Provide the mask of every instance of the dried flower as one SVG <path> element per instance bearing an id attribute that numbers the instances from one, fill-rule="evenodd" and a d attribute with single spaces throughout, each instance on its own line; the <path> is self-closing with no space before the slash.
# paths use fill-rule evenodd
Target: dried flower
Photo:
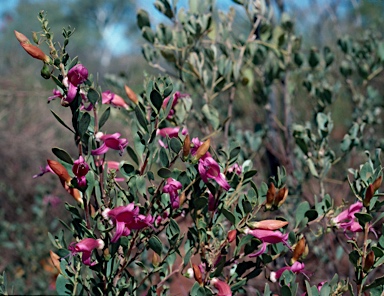
<path id="1" fill-rule="evenodd" d="M 77 189 L 71 186 L 71 179 L 72 179 L 63 165 L 56 161 L 51 160 L 47 160 L 48 164 L 50 168 L 59 178 L 63 187 L 64 187 L 66 191 L 72 195 L 78 203 L 83 203 L 82 197 L 80 191 Z"/>

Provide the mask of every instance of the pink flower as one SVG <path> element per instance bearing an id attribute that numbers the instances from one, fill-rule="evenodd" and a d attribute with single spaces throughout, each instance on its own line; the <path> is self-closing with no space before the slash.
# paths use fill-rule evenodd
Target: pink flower
<path id="1" fill-rule="evenodd" d="M 81 187 L 86 185 L 86 179 L 85 177 L 89 170 L 89 166 L 82 156 L 79 156 L 79 159 L 75 161 L 73 166 L 72 169 L 73 173 L 76 175 L 78 184 Z"/>
<path id="2" fill-rule="evenodd" d="M 49 172 L 53 173 L 53 172 L 49 165 L 47 165 L 43 168 L 44 167 L 40 167 L 40 173 L 33 175 L 33 178 L 41 177 L 42 176 L 46 173 L 50 173 Z"/>
<path id="3" fill-rule="evenodd" d="M 67 88 L 67 93 L 65 99 L 66 103 L 71 103 L 76 96 L 78 88 L 78 84 L 79 85 L 86 81 L 88 77 L 88 70 L 81 64 L 77 64 L 68 71 L 67 75 L 68 76 L 63 79 L 63 83 Z"/>
<path id="4" fill-rule="evenodd" d="M 323 286 L 326 282 L 327 281 L 323 281 L 321 282 L 317 285 L 317 289 L 320 293 Z M 305 293 L 301 294 L 301 296 L 305 296 L 308 295 L 307 292 L 303 292 Z"/>
<path id="5" fill-rule="evenodd" d="M 167 128 L 158 129 L 156 132 L 156 134 L 161 136 L 163 137 L 167 137 L 171 138 L 178 137 L 178 134 L 180 130 L 180 127 L 165 127 Z M 159 139 L 159 143 L 161 147 L 167 148 L 167 147 L 162 140 Z M 182 130 L 182 135 L 186 135 L 188 132 L 188 130 L 184 127 Z"/>
<path id="6" fill-rule="evenodd" d="M 85 67 L 81 64 L 77 64 L 68 71 L 67 76 L 70 84 L 75 85 L 73 86 L 78 86 L 78 85 L 83 83 L 84 82 L 88 79 L 88 71 L 86 67 Z"/>
<path id="7" fill-rule="evenodd" d="M 248 228 L 246 228 L 244 232 L 247 234 L 252 235 L 261 241 L 262 241 L 262 245 L 261 249 L 257 252 L 253 254 L 250 254 L 249 257 L 254 257 L 258 256 L 263 253 L 266 249 L 266 245 L 267 243 L 276 244 L 281 242 L 289 248 L 290 248 L 287 241 L 288 239 L 288 233 L 284 234 L 279 231 L 275 231 L 262 229 L 254 229 L 252 230 Z"/>
<path id="8" fill-rule="evenodd" d="M 220 172 L 220 168 L 217 162 L 212 158 L 211 154 L 207 151 L 199 160 L 198 169 L 202 179 L 206 183 L 208 183 L 208 179 L 214 179 L 224 190 L 228 191 L 230 188 L 230 186 L 226 180 L 225 175 Z M 193 156 L 196 155 L 198 149 L 203 143 L 197 138 L 192 138 L 192 144 L 191 153 Z"/>
<path id="9" fill-rule="evenodd" d="M 240 175 L 242 171 L 242 167 L 240 166 L 236 163 L 228 169 L 228 172 L 233 172 L 238 175 Z"/>
<path id="10" fill-rule="evenodd" d="M 331 220 L 338 228 L 340 228 L 344 229 L 344 232 L 347 237 L 346 233 L 347 231 L 354 232 L 359 232 L 363 231 L 363 229 L 355 216 L 355 214 L 360 212 L 361 211 L 363 207 L 363 203 L 359 201 L 350 206 L 349 208 L 341 212 L 341 213 Z M 370 225 L 370 231 L 371 231 L 376 235 L 377 235 L 374 230 Z"/>
<path id="11" fill-rule="evenodd" d="M 179 208 L 180 203 L 179 198 L 178 190 L 181 189 L 182 189 L 182 184 L 178 181 L 172 178 L 168 178 L 166 182 L 166 184 L 163 188 L 163 192 L 169 194 L 172 208 L 175 209 Z"/>
<path id="12" fill-rule="evenodd" d="M 149 226 L 153 224 L 154 220 L 151 215 L 146 216 L 139 214 L 139 207 L 135 207 L 134 203 L 131 203 L 126 206 L 119 206 L 113 209 L 106 208 L 102 214 L 105 219 L 109 219 L 111 223 L 116 226 L 116 230 L 114 235 L 111 240 L 112 243 L 114 243 L 122 236 L 128 236 L 132 230 L 137 229 L 142 229 Z"/>
<path id="13" fill-rule="evenodd" d="M 227 283 L 216 278 L 212 278 L 211 281 L 211 282 L 218 291 L 217 296 L 232 296 L 232 292 L 230 287 Z"/>
<path id="14" fill-rule="evenodd" d="M 55 89 L 53 91 L 53 96 L 48 97 L 48 103 L 53 100 L 57 98 L 58 98 L 62 99 L 64 96 L 59 90 Z"/>
<path id="15" fill-rule="evenodd" d="M 193 138 L 192 140 L 192 144 L 193 144 L 191 148 L 191 154 L 194 155 L 196 154 L 197 150 L 203 143 L 204 142 L 202 142 L 197 138 Z M 211 156 L 209 152 L 206 152 L 205 156 Z"/>
<path id="16" fill-rule="evenodd" d="M 224 190 L 228 191 L 230 188 L 230 186 L 226 180 L 224 174 L 220 172 L 220 168 L 218 164 L 212 157 L 208 156 L 209 157 L 203 157 L 199 159 L 198 169 L 202 179 L 205 183 L 208 183 L 208 179 L 214 179 Z"/>
<path id="17" fill-rule="evenodd" d="M 296 274 L 301 273 L 307 276 L 304 270 L 305 266 L 304 263 L 299 263 L 301 262 L 297 261 L 291 266 L 286 266 L 281 268 L 275 272 L 271 272 L 270 278 L 272 282 L 275 282 L 280 278 L 284 271 L 289 270 Z"/>
<path id="18" fill-rule="evenodd" d="M 173 100 L 171 109 L 167 117 L 167 119 L 171 119 L 175 113 L 175 109 L 174 108 L 178 102 L 180 98 L 188 97 L 190 95 L 188 94 L 181 94 L 178 90 L 173 96 L 174 99 Z M 166 108 L 171 97 L 170 96 L 164 99 L 162 107 L 165 109 Z"/>
<path id="19" fill-rule="evenodd" d="M 100 139 L 104 142 L 100 147 L 96 149 L 91 151 L 92 156 L 93 155 L 98 155 L 105 154 L 109 149 L 120 150 L 119 154 L 122 155 L 124 149 L 128 144 L 128 140 L 124 138 L 120 139 L 120 133 L 109 134 L 105 134 L 99 133 L 97 134 L 96 135 L 96 139 Z"/>
<path id="20" fill-rule="evenodd" d="M 350 206 L 350 207 L 342 212 L 336 217 L 332 219 L 333 222 L 339 225 L 340 224 L 344 221 L 344 222 L 347 220 L 355 219 L 355 218 L 354 214 L 360 212 L 363 207 L 363 203 L 358 201 Z"/>
<path id="21" fill-rule="evenodd" d="M 108 90 L 103 92 L 102 93 L 102 103 L 105 104 L 110 104 L 115 107 L 122 107 L 126 109 L 128 108 L 128 104 L 125 102 L 123 98 L 116 94 L 111 92 L 112 91 Z"/>
<path id="22" fill-rule="evenodd" d="M 103 249 L 104 247 L 104 242 L 100 239 L 86 238 L 77 243 L 74 242 L 70 244 L 69 249 L 70 250 L 72 255 L 76 255 L 78 253 L 82 253 L 82 260 L 83 264 L 90 266 L 92 266 L 96 265 L 96 262 L 91 262 L 91 254 L 94 249 Z"/>
<path id="23" fill-rule="evenodd" d="M 216 200 L 214 196 L 213 196 L 211 192 L 208 192 L 208 210 L 211 211 L 215 211 L 216 209 Z"/>

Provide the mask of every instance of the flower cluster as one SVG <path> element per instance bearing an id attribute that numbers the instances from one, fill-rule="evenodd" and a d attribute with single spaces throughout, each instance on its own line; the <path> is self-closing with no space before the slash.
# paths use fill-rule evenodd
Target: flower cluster
<path id="1" fill-rule="evenodd" d="M 197 138 L 193 138 L 192 141 L 193 146 L 191 149 L 191 153 L 198 161 L 198 170 L 202 179 L 206 183 L 208 183 L 208 179 L 212 179 L 216 181 L 224 190 L 229 191 L 230 187 L 223 173 L 221 173 L 219 164 L 213 159 L 211 155 L 208 151 L 210 142 L 202 142 Z"/>
<path id="2" fill-rule="evenodd" d="M 151 215 L 146 216 L 139 213 L 139 207 L 135 207 L 134 203 L 131 203 L 126 206 L 119 206 L 113 209 L 106 208 L 102 213 L 103 217 L 108 220 L 116 227 L 115 233 L 110 241 L 113 243 L 117 242 L 121 236 L 128 236 L 132 230 L 142 229 L 153 225 L 154 219 Z"/>

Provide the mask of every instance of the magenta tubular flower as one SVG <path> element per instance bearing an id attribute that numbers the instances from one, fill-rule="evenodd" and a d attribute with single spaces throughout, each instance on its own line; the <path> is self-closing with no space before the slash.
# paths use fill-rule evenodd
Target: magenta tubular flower
<path id="1" fill-rule="evenodd" d="M 48 103 L 53 100 L 57 98 L 58 98 L 62 99 L 64 96 L 59 90 L 55 89 L 53 89 L 53 96 L 48 97 Z"/>
<path id="2" fill-rule="evenodd" d="M 99 155 L 104 154 L 110 149 L 118 150 L 120 155 L 121 156 L 124 150 L 124 149 L 128 144 L 128 140 L 124 138 L 119 139 L 120 137 L 120 133 L 116 133 L 112 134 L 102 134 L 101 136 L 97 135 L 95 137 L 100 139 L 104 142 L 100 147 L 96 149 L 91 151 L 92 156 L 93 155 Z"/>
<path id="3" fill-rule="evenodd" d="M 348 220 L 355 219 L 355 218 L 354 214 L 360 212 L 363 207 L 363 206 L 362 202 L 358 201 L 350 206 L 350 207 L 339 214 L 339 215 L 332 219 L 332 220 L 335 224 L 339 224 L 344 221 Z"/>
<path id="4" fill-rule="evenodd" d="M 116 226 L 116 230 L 114 235 L 111 240 L 112 243 L 115 243 L 122 236 L 128 236 L 133 229 L 142 229 L 149 226 L 153 224 L 154 220 L 151 215 L 146 216 L 139 214 L 139 207 L 135 207 L 134 203 L 131 203 L 126 206 L 120 206 L 113 209 L 108 208 L 104 210 L 102 214 L 105 219 L 109 219 L 112 224 Z"/>
<path id="5" fill-rule="evenodd" d="M 217 296 L 232 296 L 232 292 L 230 287 L 227 283 L 216 278 L 212 278 L 211 281 L 211 282 L 218 291 Z"/>
<path id="6" fill-rule="evenodd" d="M 342 212 L 334 218 L 331 221 L 337 226 L 335 227 L 341 228 L 344 230 L 344 234 L 349 238 L 349 237 L 346 233 L 347 231 L 354 232 L 359 232 L 363 231 L 363 229 L 357 220 L 355 216 L 355 214 L 360 212 L 361 211 L 363 207 L 363 203 L 359 201 L 350 206 L 350 207 Z M 370 231 L 371 231 L 376 235 L 377 235 L 374 230 L 370 225 Z"/>
<path id="7" fill-rule="evenodd" d="M 167 117 L 167 119 L 172 119 L 175 113 L 175 109 L 174 108 L 178 102 L 180 98 L 183 98 L 189 96 L 189 94 L 181 94 L 178 90 L 173 96 L 174 99 L 173 100 L 171 109 Z M 166 108 L 171 97 L 170 96 L 164 99 L 162 107 L 165 109 Z"/>
<path id="8" fill-rule="evenodd" d="M 220 168 L 218 164 L 212 157 L 208 156 L 206 157 L 200 158 L 199 162 L 198 167 L 199 172 L 202 179 L 205 183 L 208 183 L 208 179 L 214 179 L 224 190 L 228 191 L 230 188 L 230 186 L 226 180 L 224 174 L 220 173 Z"/>
<path id="9" fill-rule="evenodd" d="M 83 83 L 84 82 L 88 79 L 88 71 L 86 67 L 85 67 L 81 64 L 77 64 L 68 71 L 67 76 L 70 84 L 71 84 L 77 87 L 78 85 Z"/>
<path id="10" fill-rule="evenodd" d="M 301 263 L 297 261 L 291 266 L 286 266 L 281 268 L 275 272 L 271 272 L 271 273 L 270 277 L 272 282 L 275 282 L 280 278 L 284 271 L 289 270 L 296 274 L 301 273 L 307 276 L 304 270 L 305 266 L 304 263 Z"/>
<path id="11" fill-rule="evenodd" d="M 245 232 L 247 234 L 252 235 L 258 239 L 262 241 L 262 245 L 261 249 L 257 252 L 253 254 L 250 254 L 249 257 L 255 257 L 261 255 L 266 249 L 266 245 L 267 243 L 276 244 L 281 242 L 289 248 L 290 248 L 287 241 L 288 241 L 288 233 L 284 234 L 279 231 L 275 231 L 262 229 L 254 229 L 252 230 L 246 227 Z"/>
<path id="12" fill-rule="evenodd" d="M 182 184 L 178 181 L 172 178 L 168 178 L 166 182 L 166 185 L 164 185 L 163 190 L 164 193 L 168 193 L 170 196 L 171 205 L 173 209 L 175 209 L 179 208 L 180 204 L 178 190 L 181 189 L 182 189 Z"/>
<path id="13" fill-rule="evenodd" d="M 90 266 L 94 266 L 97 262 L 91 262 L 91 255 L 93 250 L 96 249 L 103 249 L 104 247 L 104 242 L 100 239 L 86 238 L 77 243 L 74 242 L 70 244 L 69 249 L 71 251 L 72 255 L 76 255 L 78 253 L 82 253 L 82 260 L 83 264 Z"/>
<path id="14" fill-rule="evenodd" d="M 109 90 L 102 92 L 102 103 L 105 104 L 110 104 L 115 107 L 121 107 L 126 109 L 128 108 L 128 104 L 125 102 L 123 98 L 118 95 L 114 93 Z"/>
<path id="15" fill-rule="evenodd" d="M 72 169 L 73 172 L 77 178 L 78 185 L 81 186 L 81 187 L 86 185 L 86 179 L 85 177 L 89 170 L 89 166 L 82 156 L 79 156 L 79 159 L 75 161 L 73 166 Z"/>
<path id="16" fill-rule="evenodd" d="M 86 81 L 88 77 L 88 70 L 81 64 L 77 64 L 68 71 L 67 75 L 68 76 L 63 79 L 63 83 L 67 88 L 67 94 L 65 100 L 67 103 L 71 103 L 76 96 L 78 88 L 78 84 L 79 85 Z"/>

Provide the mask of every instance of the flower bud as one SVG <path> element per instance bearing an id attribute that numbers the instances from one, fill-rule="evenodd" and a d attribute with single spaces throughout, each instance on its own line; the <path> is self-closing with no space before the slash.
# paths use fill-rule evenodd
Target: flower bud
<path id="1" fill-rule="evenodd" d="M 231 230 L 228 232 L 227 239 L 229 243 L 230 243 L 236 239 L 237 232 L 236 229 L 232 229 L 234 230 Z"/>
<path id="2" fill-rule="evenodd" d="M 58 176 L 60 180 L 62 185 L 67 192 L 73 196 L 75 200 L 79 203 L 83 203 L 82 197 L 80 192 L 78 189 L 71 187 L 71 179 L 72 179 L 63 165 L 56 161 L 51 160 L 47 160 L 48 165 L 54 173 Z"/>
<path id="3" fill-rule="evenodd" d="M 266 196 L 266 209 L 271 209 L 274 202 L 276 192 L 276 188 L 274 184 L 271 182 L 268 188 L 268 190 Z"/>
<path id="4" fill-rule="evenodd" d="M 307 255 L 308 249 L 304 235 L 296 244 L 294 247 L 293 258 L 292 256 L 291 262 L 292 264 L 296 262 L 297 260 L 303 256 Z"/>
<path id="5" fill-rule="evenodd" d="M 136 93 L 130 88 L 126 85 L 124 86 L 127 97 L 136 105 L 138 104 L 138 99 Z"/>
<path id="6" fill-rule="evenodd" d="M 180 196 L 179 197 L 179 201 L 181 207 L 185 202 L 186 200 L 186 197 L 185 192 L 181 192 Z"/>
<path id="7" fill-rule="evenodd" d="M 208 151 L 210 147 L 210 138 L 203 143 L 201 145 L 196 151 L 195 156 L 194 154 L 194 159 L 197 160 L 198 160 L 205 155 Z"/>
<path id="8" fill-rule="evenodd" d="M 48 65 L 44 63 L 43 68 L 41 70 L 41 76 L 45 79 L 49 79 L 51 76 L 50 69 Z"/>
<path id="9" fill-rule="evenodd" d="M 374 265 L 375 261 L 375 256 L 373 251 L 371 250 L 366 256 L 364 265 L 363 270 L 366 272 Z"/>
<path id="10" fill-rule="evenodd" d="M 38 47 L 29 43 L 24 42 L 19 44 L 21 44 L 21 45 L 28 54 L 33 57 L 33 58 L 38 59 L 46 63 L 48 63 L 50 62 L 50 58 Z"/>
<path id="11" fill-rule="evenodd" d="M 61 273 L 60 262 L 60 258 L 57 254 L 50 250 L 50 255 L 51 261 L 52 263 L 59 272 L 60 273 Z"/>
<path id="12" fill-rule="evenodd" d="M 192 263 L 193 272 L 195 280 L 201 285 L 203 284 L 202 274 L 201 273 L 200 269 L 197 265 Z"/>
<path id="13" fill-rule="evenodd" d="M 191 143 L 189 134 L 187 134 L 184 140 L 183 147 L 183 158 L 185 161 L 188 157 L 190 153 L 190 149 Z"/>
<path id="14" fill-rule="evenodd" d="M 366 207 L 370 205 L 370 202 L 372 198 L 374 195 L 375 190 L 374 189 L 373 184 L 370 184 L 367 188 L 366 190 L 365 197 L 363 201 L 364 206 Z"/>
<path id="15" fill-rule="evenodd" d="M 262 220 L 264 221 L 251 222 L 247 224 L 251 229 L 258 229 L 273 230 L 277 230 L 288 225 L 288 223 L 287 221 L 275 220 Z"/>
<path id="16" fill-rule="evenodd" d="M 154 267 L 158 267 L 158 266 L 160 262 L 160 258 L 157 253 L 154 252 L 152 256 L 152 264 Z"/>
<path id="17" fill-rule="evenodd" d="M 30 43 L 29 39 L 23 34 L 15 30 L 14 29 L 14 33 L 17 39 L 20 43 Z"/>
<path id="18" fill-rule="evenodd" d="M 37 35 L 37 33 L 35 32 L 32 33 L 32 38 L 35 43 L 38 44 L 39 42 Z"/>
<path id="19" fill-rule="evenodd" d="M 374 191 L 374 192 L 380 188 L 382 183 L 382 176 L 379 177 L 372 183 Z"/>
<path id="20" fill-rule="evenodd" d="M 288 195 L 288 189 L 285 187 L 284 187 L 279 190 L 275 199 L 274 205 L 277 205 L 275 206 L 280 207 L 285 201 Z"/>

